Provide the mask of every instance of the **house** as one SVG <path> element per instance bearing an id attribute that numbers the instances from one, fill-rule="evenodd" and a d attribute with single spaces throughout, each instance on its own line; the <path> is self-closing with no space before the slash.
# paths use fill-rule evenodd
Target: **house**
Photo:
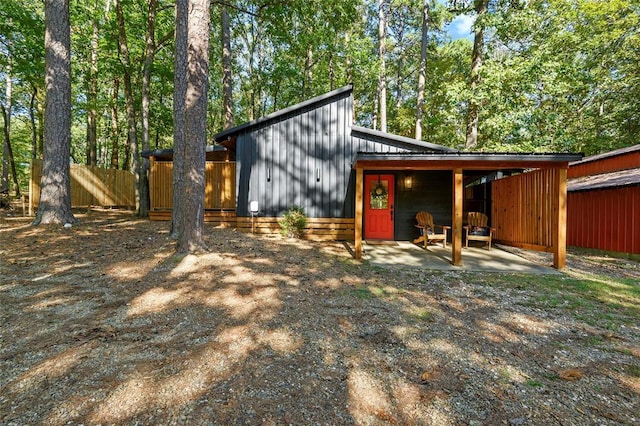
<path id="1" fill-rule="evenodd" d="M 568 174 L 567 243 L 574 246 L 631 254 L 640 254 L 640 144 L 601 154 L 587 157 L 582 160 L 570 163 Z"/>
<path id="2" fill-rule="evenodd" d="M 292 206 L 302 206 L 309 217 L 307 236 L 354 240 L 355 257 L 362 256 L 362 240 L 410 240 L 416 237 L 415 216 L 419 210 L 432 212 L 436 223 L 452 226 L 451 240 L 453 264 L 462 263 L 462 229 L 466 210 L 482 211 L 488 214 L 497 230 L 496 239 L 505 243 L 554 252 L 555 266 L 563 268 L 565 255 L 566 175 L 568 163 L 582 158 L 575 154 L 550 154 L 466 153 L 447 147 L 353 125 L 352 86 L 347 86 L 222 132 L 213 136 L 218 148 L 209 148 L 213 161 L 207 163 L 207 170 L 226 167 L 225 182 L 207 181 L 207 193 L 212 202 L 207 204 L 206 219 L 244 228 L 257 224 L 260 230 L 274 231 L 277 227 L 277 217 Z M 170 175 L 159 178 L 153 174 L 170 171 L 170 154 L 166 152 L 145 152 L 151 160 L 151 219 L 169 219 L 171 197 L 166 195 L 171 179 Z M 251 205 L 259 207 L 258 219 L 252 217 Z"/>

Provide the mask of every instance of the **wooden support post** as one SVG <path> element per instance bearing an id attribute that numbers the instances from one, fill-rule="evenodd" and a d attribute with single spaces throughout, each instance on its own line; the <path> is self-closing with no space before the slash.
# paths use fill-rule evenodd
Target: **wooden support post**
<path id="1" fill-rule="evenodd" d="M 452 264 L 456 266 L 462 266 L 462 238 L 463 194 L 464 190 L 463 183 L 463 172 L 461 168 L 453 170 L 453 201 L 452 224 Z"/>
<path id="2" fill-rule="evenodd" d="M 355 259 L 362 259 L 362 241 L 363 219 L 363 169 L 356 166 L 355 199 Z"/>
<path id="3" fill-rule="evenodd" d="M 553 200 L 556 216 L 553 220 L 553 266 L 557 269 L 564 269 L 566 265 L 566 233 L 567 211 L 567 168 L 562 168 L 557 170 L 555 182 L 557 190 L 552 192 L 556 195 Z"/>

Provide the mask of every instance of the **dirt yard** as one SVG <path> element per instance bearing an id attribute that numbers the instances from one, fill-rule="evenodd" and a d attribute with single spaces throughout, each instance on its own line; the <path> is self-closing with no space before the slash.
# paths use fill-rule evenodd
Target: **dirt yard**
<path id="1" fill-rule="evenodd" d="M 640 424 L 640 265 L 633 261 L 570 253 L 568 271 L 561 275 L 539 276 L 383 269 L 352 260 L 343 244 L 310 242 L 244 234 L 231 229 L 205 228 L 210 254 L 177 256 L 166 223 L 135 219 L 128 211 L 93 211 L 76 214 L 82 223 L 69 229 L 30 226 L 30 221 L 4 212 L 0 214 L 0 424 L 248 424 L 585 425 Z"/>

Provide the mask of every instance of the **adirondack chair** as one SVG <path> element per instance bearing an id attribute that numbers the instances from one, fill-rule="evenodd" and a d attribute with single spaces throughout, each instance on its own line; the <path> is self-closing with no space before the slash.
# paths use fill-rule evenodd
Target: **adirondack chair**
<path id="1" fill-rule="evenodd" d="M 466 230 L 466 246 L 468 249 L 469 240 L 478 241 L 483 241 L 487 242 L 489 251 L 491 249 L 491 243 L 495 228 L 488 226 L 488 218 L 484 213 L 478 212 L 468 212 L 468 224 L 464 227 Z"/>
<path id="2" fill-rule="evenodd" d="M 419 211 L 416 215 L 417 224 L 415 225 L 420 231 L 420 236 L 412 242 L 416 244 L 423 242 L 426 250 L 428 243 L 434 241 L 442 241 L 443 247 L 446 248 L 447 234 L 450 227 L 448 226 L 435 225 L 434 223 L 432 214 L 424 211 Z M 441 228 L 443 233 L 436 233 L 436 228 Z"/>

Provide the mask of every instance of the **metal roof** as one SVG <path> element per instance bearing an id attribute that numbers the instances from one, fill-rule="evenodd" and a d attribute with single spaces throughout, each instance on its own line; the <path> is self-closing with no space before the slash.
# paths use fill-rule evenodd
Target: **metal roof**
<path id="1" fill-rule="evenodd" d="M 302 102 L 257 119 L 240 125 L 223 131 L 213 135 L 213 139 L 218 142 L 219 142 L 236 135 L 242 131 L 249 129 L 263 123 L 277 119 L 288 114 L 303 110 L 315 104 L 320 103 L 346 93 L 350 93 L 353 89 L 353 85 L 348 85 L 335 90 Z"/>
<path id="2" fill-rule="evenodd" d="M 584 159 L 571 163 L 571 166 L 573 166 L 603 159 L 633 152 L 640 151 L 640 144 L 631 146 L 619 149 L 583 158 Z"/>
<path id="3" fill-rule="evenodd" d="M 143 151 L 141 153 L 142 157 L 148 158 L 150 157 L 154 157 L 157 159 L 168 160 L 173 158 L 174 148 L 170 148 L 168 149 L 159 149 Z M 208 145 L 204 148 L 206 153 L 217 152 L 223 152 L 228 150 L 220 145 Z"/>
<path id="4" fill-rule="evenodd" d="M 357 136 L 358 133 L 371 137 L 382 139 L 383 142 L 389 144 L 402 146 L 402 147 L 414 150 L 427 151 L 459 152 L 458 150 L 445 146 L 426 142 L 402 136 L 376 130 L 366 128 L 354 125 L 351 126 L 352 134 Z"/>
<path id="5" fill-rule="evenodd" d="M 640 185 L 640 168 L 634 168 L 636 169 L 631 169 L 608 173 L 595 175 L 586 176 L 570 179 L 567 184 L 567 191 L 572 192 L 621 187 Z"/>
<path id="6" fill-rule="evenodd" d="M 526 162 L 567 162 L 576 161 L 582 158 L 582 154 L 564 153 L 509 153 L 465 152 L 455 151 L 453 152 L 418 152 L 396 153 L 378 153 L 358 152 L 356 161 L 418 161 L 422 160 L 433 161 L 450 161 L 454 160 L 469 161 L 485 161 L 496 162 L 503 161 Z"/>

